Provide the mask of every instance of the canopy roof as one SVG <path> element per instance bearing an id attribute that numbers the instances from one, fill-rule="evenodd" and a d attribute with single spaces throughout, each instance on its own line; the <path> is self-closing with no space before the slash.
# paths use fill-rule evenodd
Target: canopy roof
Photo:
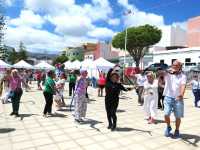
<path id="1" fill-rule="evenodd" d="M 39 64 L 35 65 L 35 68 L 38 69 L 44 69 L 51 70 L 55 69 L 55 67 L 51 65 L 44 61 L 40 62 Z"/>
<path id="2" fill-rule="evenodd" d="M 12 66 L 8 64 L 2 60 L 0 60 L 0 68 L 10 68 Z"/>
<path id="3" fill-rule="evenodd" d="M 94 62 L 93 61 L 89 59 L 85 59 L 82 63 L 81 61 L 81 68 L 86 69 L 93 69 L 97 67 L 95 65 L 94 67 Z"/>
<path id="4" fill-rule="evenodd" d="M 81 62 L 77 60 L 73 61 L 75 62 L 72 62 L 70 67 L 68 68 L 71 69 L 80 69 L 81 65 Z"/>
<path id="5" fill-rule="evenodd" d="M 14 68 L 18 68 L 31 69 L 34 67 L 25 61 L 23 60 L 22 60 L 13 65 Z"/>
<path id="6" fill-rule="evenodd" d="M 99 69 L 109 69 L 115 66 L 115 64 L 110 62 L 105 59 L 101 57 L 99 58 L 98 59 L 94 61 L 94 65 Z"/>
<path id="7" fill-rule="evenodd" d="M 71 61 L 67 61 L 63 64 L 65 65 L 65 69 L 70 69 L 70 67 L 72 64 L 72 62 Z"/>

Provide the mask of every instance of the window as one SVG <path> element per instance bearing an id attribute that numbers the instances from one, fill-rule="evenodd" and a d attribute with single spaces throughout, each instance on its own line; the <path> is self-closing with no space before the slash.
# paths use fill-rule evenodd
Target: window
<path id="1" fill-rule="evenodd" d="M 185 58 L 185 63 L 190 63 L 191 62 L 191 58 Z"/>
<path id="2" fill-rule="evenodd" d="M 171 63 L 172 62 L 171 64 L 173 64 L 173 62 L 177 59 L 172 59 Z"/>
<path id="3" fill-rule="evenodd" d="M 159 61 L 161 62 L 159 63 L 164 64 L 164 60 L 163 59 Z"/>

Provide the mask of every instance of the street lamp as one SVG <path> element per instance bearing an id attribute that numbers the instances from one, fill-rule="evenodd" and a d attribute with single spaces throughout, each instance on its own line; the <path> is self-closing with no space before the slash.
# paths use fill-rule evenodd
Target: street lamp
<path id="1" fill-rule="evenodd" d="M 123 72 L 123 80 L 125 80 L 125 74 L 124 74 L 126 62 L 126 58 L 127 44 L 127 28 L 126 26 L 125 33 L 125 44 L 124 55 L 124 59 Z M 128 10 L 124 12 L 124 16 L 127 16 L 131 14 L 135 14 L 130 10 Z"/>

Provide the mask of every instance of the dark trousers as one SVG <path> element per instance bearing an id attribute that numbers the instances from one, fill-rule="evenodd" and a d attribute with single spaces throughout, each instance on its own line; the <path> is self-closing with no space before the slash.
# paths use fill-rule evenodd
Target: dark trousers
<path id="1" fill-rule="evenodd" d="M 88 96 L 87 87 L 86 90 L 86 98 L 90 99 L 89 98 L 89 94 Z"/>
<path id="2" fill-rule="evenodd" d="M 142 105 L 143 105 L 144 101 L 143 92 L 144 91 L 144 87 L 143 86 L 139 86 L 138 89 L 138 103 Z"/>
<path id="3" fill-rule="evenodd" d="M 53 99 L 53 94 L 47 92 L 43 92 L 45 98 L 46 104 L 45 105 L 44 112 L 42 113 L 46 114 L 48 113 L 46 112 L 51 113 L 52 109 Z"/>
<path id="4" fill-rule="evenodd" d="M 105 106 L 107 114 L 107 117 L 108 123 L 110 127 L 114 127 L 115 128 L 117 124 L 117 118 L 116 113 L 119 102 L 119 100 L 114 100 L 116 101 L 111 100 L 113 101 L 105 100 Z"/>
<path id="5" fill-rule="evenodd" d="M 194 103 L 196 108 L 198 106 L 198 102 L 200 99 L 200 89 L 194 89 L 192 90 L 195 98 Z"/>
<path id="6" fill-rule="evenodd" d="M 13 94 L 11 97 L 12 104 L 12 108 L 14 113 L 18 114 L 20 101 L 21 97 L 23 92 L 21 88 L 15 91 L 11 91 L 14 93 Z"/>
<path id="7" fill-rule="evenodd" d="M 74 94 L 75 88 L 75 83 L 69 83 L 69 96 L 73 95 L 72 94 L 72 91 Z"/>
<path id="8" fill-rule="evenodd" d="M 158 108 L 164 109 L 164 105 L 163 101 L 164 101 L 163 91 L 158 91 Z"/>

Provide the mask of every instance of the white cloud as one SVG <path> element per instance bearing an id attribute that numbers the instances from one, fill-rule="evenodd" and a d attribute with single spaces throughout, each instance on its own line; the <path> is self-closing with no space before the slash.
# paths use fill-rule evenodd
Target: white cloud
<path id="1" fill-rule="evenodd" d="M 67 46 L 69 46 L 80 45 L 89 41 L 94 42 L 98 41 L 96 40 L 98 39 L 92 39 L 85 37 L 76 37 L 68 35 L 69 36 L 60 36 L 49 32 L 44 30 L 36 29 L 35 29 L 31 27 L 23 27 L 25 26 L 17 27 L 12 27 L 8 26 L 6 32 L 5 36 L 5 40 L 4 40 L 6 45 L 12 46 L 18 49 L 20 40 L 21 42 L 22 40 L 28 50 L 33 51 L 38 51 L 42 52 L 47 51 L 60 51 Z"/>
<path id="2" fill-rule="evenodd" d="M 86 3 L 82 5 L 75 4 L 75 0 L 61 0 L 63 1 L 55 0 L 25 0 L 25 4 L 26 8 L 30 9 L 36 12 L 41 12 L 45 13 L 45 19 L 54 25 L 55 25 L 55 32 L 60 34 L 62 35 L 81 36 L 88 35 L 86 34 L 95 28 L 96 27 L 92 24 L 97 21 L 104 20 L 104 21 L 109 20 L 109 15 L 113 14 L 112 13 L 112 9 L 108 0 L 92 0 L 91 3 Z M 116 19 L 115 22 L 112 21 L 113 24 L 117 24 L 117 23 Z"/>
<path id="3" fill-rule="evenodd" d="M 7 6 L 12 6 L 12 5 L 14 1 L 15 0 L 4 0 L 4 4 Z M 1 5 L 1 0 L 0 3 Z"/>
<path id="4" fill-rule="evenodd" d="M 116 26 L 120 24 L 120 19 L 116 18 L 112 19 L 110 19 L 108 20 L 108 24 L 111 25 Z"/>
<path id="5" fill-rule="evenodd" d="M 124 18 L 124 22 L 126 26 L 136 26 L 148 24 L 159 26 L 164 25 L 164 20 L 163 16 L 154 14 L 152 13 L 148 13 L 137 10 L 136 11 L 135 9 L 134 14 L 131 14 L 125 17 Z"/>
<path id="6" fill-rule="evenodd" d="M 71 16 L 67 14 L 66 14 L 62 16 L 50 17 L 52 16 L 47 16 L 46 19 L 47 19 L 53 24 L 56 26 L 55 31 L 56 32 L 63 35 L 79 36 L 83 36 L 87 34 L 87 32 L 93 29 L 95 27 L 92 24 L 90 19 L 84 16 Z"/>
<path id="7" fill-rule="evenodd" d="M 67 10 L 70 6 L 74 5 L 75 1 L 76 0 L 24 0 L 25 6 L 25 7 L 34 11 L 41 11 L 47 13 L 57 13 L 62 10 Z"/>
<path id="8" fill-rule="evenodd" d="M 116 34 L 111 30 L 107 28 L 97 28 L 92 31 L 87 34 L 92 37 L 103 38 L 109 38 L 114 36 L 112 35 Z"/>
<path id="9" fill-rule="evenodd" d="M 45 21 L 40 15 L 36 14 L 30 10 L 22 10 L 20 15 L 19 18 L 17 18 L 9 20 L 9 24 L 11 25 L 18 26 L 29 26 L 39 28 L 41 28 Z"/>

